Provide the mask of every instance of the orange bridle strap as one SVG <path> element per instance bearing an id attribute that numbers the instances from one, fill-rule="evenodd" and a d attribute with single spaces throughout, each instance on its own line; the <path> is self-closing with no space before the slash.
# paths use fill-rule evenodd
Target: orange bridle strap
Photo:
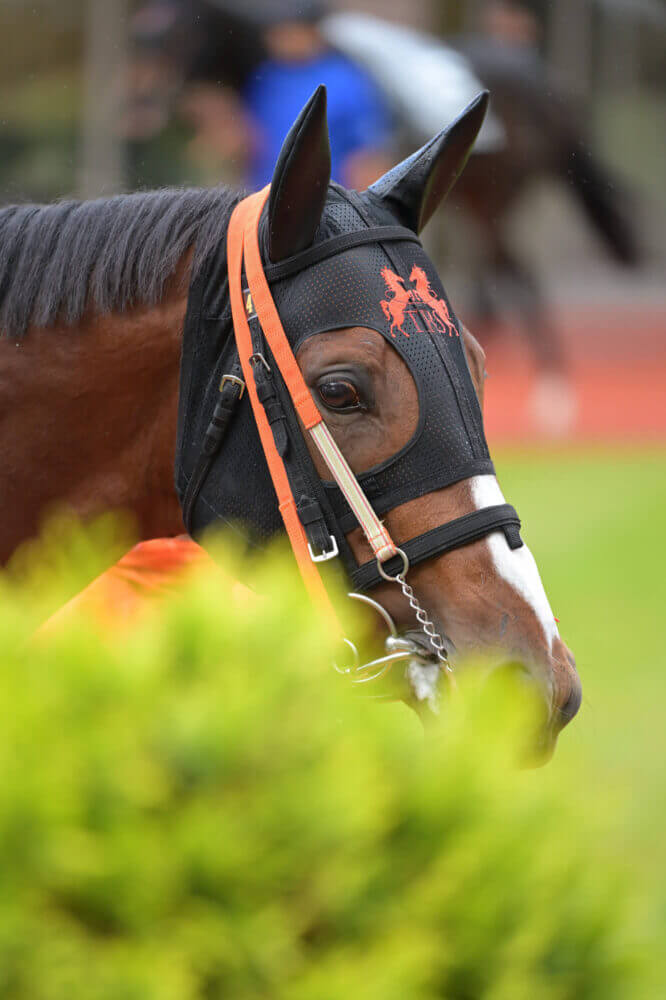
<path id="1" fill-rule="evenodd" d="M 229 288 L 235 334 L 239 357 L 261 442 L 278 500 L 279 508 L 291 546 L 304 581 L 313 600 L 335 619 L 335 614 L 321 577 L 309 555 L 307 537 L 298 516 L 295 503 L 283 461 L 277 451 L 271 427 L 257 395 L 251 359 L 253 352 L 252 338 L 247 316 L 242 287 L 242 271 L 245 233 L 249 227 L 255 226 L 268 192 L 262 192 L 241 202 L 233 213 L 228 234 L 228 264 Z"/>
<path id="2" fill-rule="evenodd" d="M 321 576 L 311 557 L 306 534 L 300 520 L 284 463 L 277 450 L 272 430 L 257 394 L 252 361 L 254 351 L 242 283 L 244 265 L 253 310 L 257 315 L 263 334 L 281 374 L 297 414 L 325 461 L 333 477 L 353 510 L 380 565 L 399 551 L 373 509 L 325 424 L 305 382 L 285 333 L 264 273 L 258 238 L 259 219 L 271 189 L 266 189 L 245 199 L 236 206 L 229 225 L 227 253 L 230 297 L 235 335 L 241 364 L 263 449 L 277 496 L 280 512 L 303 579 L 313 599 L 335 618 L 335 614 Z"/>

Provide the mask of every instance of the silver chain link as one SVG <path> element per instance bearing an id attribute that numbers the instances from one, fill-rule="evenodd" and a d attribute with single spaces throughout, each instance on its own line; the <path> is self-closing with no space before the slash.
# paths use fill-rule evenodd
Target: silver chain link
<path id="1" fill-rule="evenodd" d="M 407 583 L 404 573 L 400 573 L 393 579 L 401 588 L 402 592 L 415 614 L 416 618 L 443 668 L 447 673 L 452 673 L 445 644 L 443 639 L 436 629 L 434 624 L 425 610 L 420 604 L 414 593 L 413 588 Z"/>
<path id="2" fill-rule="evenodd" d="M 386 581 L 398 584 L 413 611 L 420 626 L 444 671 L 451 675 L 453 671 L 448 658 L 448 654 L 444 640 L 435 627 L 435 625 L 417 599 L 412 588 L 406 581 L 406 575 L 410 567 L 409 559 L 404 551 L 399 548 L 393 553 L 402 560 L 402 570 L 394 575 L 388 573 L 381 560 L 377 558 L 377 568 L 380 576 Z"/>

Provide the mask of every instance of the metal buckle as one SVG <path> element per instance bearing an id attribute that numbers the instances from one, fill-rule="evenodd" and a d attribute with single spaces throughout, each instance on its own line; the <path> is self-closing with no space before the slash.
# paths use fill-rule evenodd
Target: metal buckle
<path id="1" fill-rule="evenodd" d="M 271 369 L 263 354 L 259 353 L 255 353 L 250 356 L 249 360 L 251 364 L 255 364 L 260 363 L 264 368 L 267 374 L 271 375 Z"/>
<path id="2" fill-rule="evenodd" d="M 222 392 L 226 383 L 231 383 L 237 385 L 240 389 L 240 393 L 238 399 L 242 399 L 246 387 L 244 381 L 240 378 L 230 374 L 225 374 L 220 382 L 219 391 Z"/>
<path id="3" fill-rule="evenodd" d="M 314 554 L 311 544 L 308 541 L 308 548 L 311 559 L 314 563 L 319 563 L 327 561 L 337 557 L 339 554 L 339 550 L 336 538 L 330 534 L 329 539 L 332 545 L 331 549 L 318 555 Z"/>

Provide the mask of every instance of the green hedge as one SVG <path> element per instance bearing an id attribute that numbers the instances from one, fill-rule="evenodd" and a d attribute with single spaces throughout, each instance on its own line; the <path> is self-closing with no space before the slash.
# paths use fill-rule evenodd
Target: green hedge
<path id="1" fill-rule="evenodd" d="M 305 601 L 285 553 L 278 553 L 254 569 L 255 586 L 266 595 L 260 607 L 235 605 L 213 572 L 200 572 L 179 596 L 115 637 L 82 622 L 39 642 L 25 642 L 25 633 L 45 609 L 68 595 L 77 569 L 103 560 L 99 542 L 74 533 L 65 543 L 71 560 L 42 551 L 42 570 L 32 561 L 1 584 L 0 761 L 0 998 L 11 1000 L 259 1000 L 347 1000 L 631 1000 L 656 996 L 648 957 L 657 935 L 644 894 L 602 832 L 614 803 L 599 794 L 584 770 L 559 778 L 553 769 L 520 772 L 509 763 L 526 724 L 525 705 L 513 712 L 515 692 L 495 692 L 490 702 L 474 687 L 446 708 L 441 724 L 425 737 L 416 718 L 400 705 L 383 706 L 354 697 L 329 668 L 330 644 Z"/>

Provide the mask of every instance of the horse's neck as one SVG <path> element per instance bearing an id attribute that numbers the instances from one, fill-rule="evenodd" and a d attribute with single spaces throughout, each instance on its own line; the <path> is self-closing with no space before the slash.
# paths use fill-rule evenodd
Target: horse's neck
<path id="1" fill-rule="evenodd" d="M 76 327 L 32 328 L 20 342 L 0 338 L 0 560 L 5 561 L 22 541 L 36 534 L 48 511 L 63 505 L 85 519 L 108 510 L 125 510 L 134 515 L 141 539 L 176 534 L 183 530 L 173 482 L 173 460 L 176 437 L 179 365 L 186 300 L 187 275 L 181 274 L 159 306 L 138 308 L 122 314 L 88 316 Z"/>

